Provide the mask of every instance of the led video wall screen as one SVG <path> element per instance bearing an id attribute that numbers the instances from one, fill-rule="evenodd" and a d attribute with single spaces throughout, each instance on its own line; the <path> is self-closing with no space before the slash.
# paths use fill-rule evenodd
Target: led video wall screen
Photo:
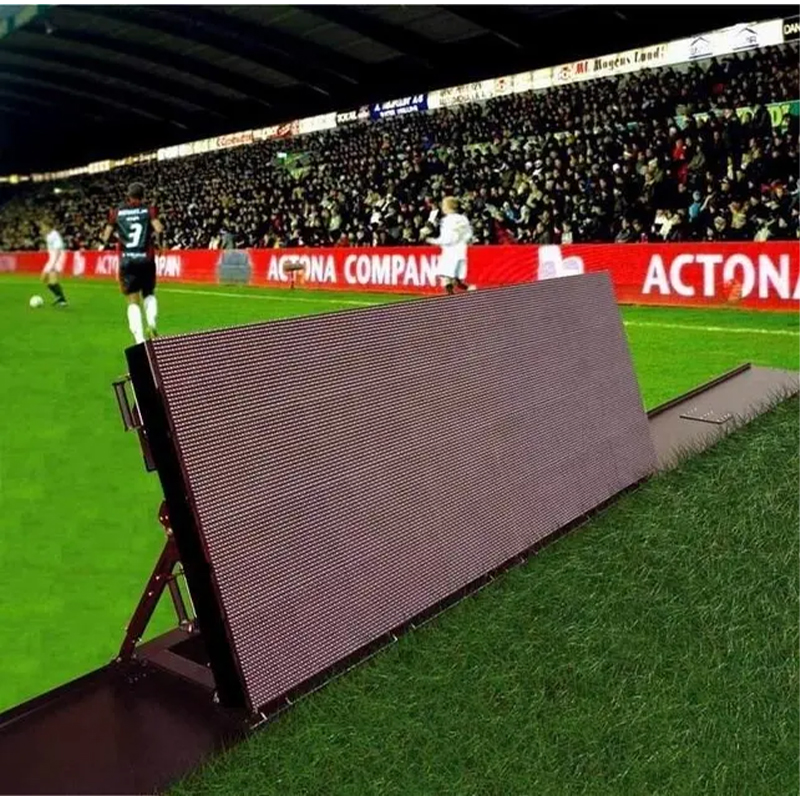
<path id="1" fill-rule="evenodd" d="M 246 702 L 252 710 L 268 704 L 514 557 L 655 470 L 655 456 L 612 287 L 606 274 L 591 274 L 451 297 L 409 301 L 155 340 L 146 351 L 166 414 L 189 505 Z"/>

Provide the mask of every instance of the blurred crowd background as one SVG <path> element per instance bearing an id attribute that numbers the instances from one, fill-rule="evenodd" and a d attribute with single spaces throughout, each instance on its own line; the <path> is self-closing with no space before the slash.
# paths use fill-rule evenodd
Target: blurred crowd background
<path id="1" fill-rule="evenodd" d="M 355 123 L 329 131 L 181 159 L 123 168 L 102 174 L 15 188 L 0 207 L 0 250 L 42 249 L 42 225 L 59 228 L 70 249 L 95 248 L 111 207 L 123 202 L 125 187 L 133 180 L 142 181 L 167 227 L 167 244 L 172 249 L 215 248 L 415 245 L 436 233 L 440 198 L 454 193 L 473 224 L 476 243 L 527 243 L 550 244 L 667 241 L 760 241 L 798 238 L 800 213 L 798 191 L 798 115 L 770 115 L 768 104 L 796 102 L 800 96 L 797 43 L 679 68 L 663 68 L 380 121 Z"/>

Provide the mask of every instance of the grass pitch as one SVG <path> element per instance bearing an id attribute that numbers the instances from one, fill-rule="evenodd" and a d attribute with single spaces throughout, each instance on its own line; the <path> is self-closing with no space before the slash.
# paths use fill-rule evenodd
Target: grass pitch
<path id="1" fill-rule="evenodd" d="M 797 404 L 783 408 L 699 462 L 657 481 L 575 538 L 563 542 L 340 682 L 302 704 L 222 767 L 213 767 L 185 787 L 194 791 L 307 793 L 418 792 L 508 793 L 655 792 L 783 793 L 797 790 Z M 28 309 L 27 298 L 42 289 L 32 278 L 0 277 L 0 390 L 0 710 L 9 707 L 111 660 L 163 540 L 155 517 L 161 497 L 157 477 L 144 473 L 136 437 L 123 431 L 109 383 L 126 370 L 122 351 L 130 342 L 122 299 L 113 283 L 68 281 L 69 310 Z M 787 314 L 628 308 L 622 313 L 647 408 L 745 361 L 798 370 L 798 316 Z M 160 293 L 160 331 L 171 334 L 386 301 L 387 297 L 164 286 Z M 172 623 L 166 609 L 160 610 L 152 634 Z"/>

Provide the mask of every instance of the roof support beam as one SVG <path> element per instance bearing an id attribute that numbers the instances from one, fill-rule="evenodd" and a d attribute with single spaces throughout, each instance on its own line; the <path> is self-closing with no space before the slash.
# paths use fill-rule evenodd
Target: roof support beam
<path id="1" fill-rule="evenodd" d="M 235 72 L 218 67 L 202 59 L 185 56 L 178 58 L 167 50 L 155 46 L 129 41 L 91 32 L 88 30 L 75 31 L 58 28 L 52 35 L 64 41 L 88 45 L 148 62 L 154 65 L 182 72 L 236 92 L 264 106 L 271 107 L 267 99 L 272 89 L 261 82 Z M 70 9 L 70 13 L 74 13 L 75 9 Z M 82 16 L 90 17 L 82 12 Z"/>
<path id="2" fill-rule="evenodd" d="M 323 76 L 334 77 L 355 86 L 366 78 L 365 65 L 360 61 L 281 30 L 253 24 L 242 19 L 220 11 L 215 6 L 193 6 L 190 11 L 186 9 L 191 18 L 218 29 L 224 29 L 232 34 L 249 40 L 268 50 L 294 62 L 293 69 L 297 70 L 297 62 L 310 71 Z M 180 14 L 181 6 L 172 6 L 171 11 Z"/>
<path id="3" fill-rule="evenodd" d="M 194 7 L 184 16 L 174 7 L 153 6 L 148 8 L 148 15 L 143 19 L 138 8 L 122 6 L 107 7 L 92 7 L 92 14 L 130 23 L 192 42 L 202 44 L 252 62 L 265 68 L 279 72 L 325 95 L 332 95 L 342 83 L 305 66 L 303 58 L 289 55 L 267 47 L 251 34 L 245 35 L 243 31 L 234 31 L 220 24 L 216 18 L 208 18 L 203 13 L 202 7 Z"/>
<path id="4" fill-rule="evenodd" d="M 479 5 L 448 5 L 440 8 L 467 21 L 479 26 L 508 44 L 518 49 L 522 48 L 527 38 L 535 33 L 535 20 L 513 12 L 513 7 L 495 5 L 491 6 Z"/>
<path id="5" fill-rule="evenodd" d="M 384 21 L 365 12 L 358 11 L 355 7 L 336 5 L 316 5 L 312 6 L 297 6 L 302 10 L 317 17 L 352 30 L 370 39 L 394 50 L 428 69 L 436 66 L 427 56 L 420 56 L 419 53 L 429 53 L 436 47 L 434 43 L 415 33 Z"/>
<path id="6" fill-rule="evenodd" d="M 47 47 L 50 37 L 39 36 L 33 45 L 27 39 L 24 45 L 7 42 L 0 49 L 0 60 L 5 52 L 41 61 L 44 68 L 51 68 L 57 72 L 61 66 L 100 74 L 122 82 L 132 87 L 136 87 L 146 94 L 155 89 L 160 94 L 190 103 L 212 114 L 225 115 L 227 111 L 234 111 L 234 104 L 224 98 L 216 98 L 193 87 L 172 79 L 159 76 L 142 69 L 116 63 L 110 58 L 106 59 L 95 56 L 54 50 Z"/>
<path id="7" fill-rule="evenodd" d="M 11 87 L 0 86 L 0 97 L 18 101 L 24 106 L 30 109 L 32 105 L 53 110 L 54 112 L 58 112 L 61 108 L 63 101 L 45 100 L 41 95 L 33 96 L 28 92 L 22 91 L 15 91 Z"/>
<path id="8" fill-rule="evenodd" d="M 57 84 L 52 81 L 52 76 L 40 77 L 27 70 L 15 69 L 13 73 L 0 71 L 0 87 L 5 88 L 9 83 L 35 87 L 35 95 L 44 99 L 48 98 L 61 107 L 63 114 L 84 113 L 95 118 L 126 117 L 129 121 L 133 118 L 140 117 L 159 120 L 155 115 L 141 109 L 103 100 L 76 88 L 72 88 L 62 81 Z"/>
<path id="9" fill-rule="evenodd" d="M 189 113 L 184 110 L 123 87 L 116 83 L 107 83 L 96 75 L 76 76 L 63 73 L 54 75 L 50 70 L 12 64 L 0 64 L 0 70 L 7 70 L 5 79 L 25 79 L 37 81 L 56 90 L 68 91 L 78 96 L 82 96 L 102 106 L 109 105 L 133 114 L 185 123 L 189 117 Z"/>

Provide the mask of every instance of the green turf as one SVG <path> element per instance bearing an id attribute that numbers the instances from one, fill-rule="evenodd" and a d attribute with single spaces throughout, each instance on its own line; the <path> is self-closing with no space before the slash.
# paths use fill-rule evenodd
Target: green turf
<path id="1" fill-rule="evenodd" d="M 662 476 L 623 500 L 573 536 L 559 542 L 360 667 L 307 698 L 253 738 L 173 789 L 180 794 L 464 794 L 620 794 L 798 794 L 798 780 L 798 402 L 794 399 L 675 472 Z"/>
<path id="2" fill-rule="evenodd" d="M 136 437 L 123 432 L 109 383 L 125 369 L 122 351 L 130 342 L 122 301 L 113 283 L 68 281 L 69 310 L 28 309 L 27 298 L 38 288 L 34 279 L 0 277 L 0 382 L 3 412 L 0 440 L 0 709 L 7 708 L 108 661 L 114 654 L 131 611 L 163 541 L 155 520 L 160 497 L 157 479 L 143 471 Z M 627 308 L 622 311 L 646 406 L 650 407 L 746 360 L 765 365 L 798 369 L 797 315 L 710 311 Z M 354 295 L 226 289 L 221 291 L 163 288 L 160 294 L 162 333 L 169 334 L 327 310 L 385 298 Z M 368 780 L 371 744 L 360 739 L 352 761 L 353 780 Z M 469 727 L 445 733 L 440 746 L 452 750 L 465 734 L 469 741 L 488 743 Z M 411 676 L 418 656 L 403 642 L 396 654 Z M 571 742 L 569 731 L 543 727 L 541 735 Z M 407 731 L 395 744 L 400 750 L 422 746 Z M 328 735 L 351 741 L 340 716 Z M 363 708 L 348 711 L 362 719 L 374 705 L 367 696 Z M 548 690 L 555 698 L 564 690 L 561 677 Z M 596 592 L 594 573 L 588 572 L 586 591 Z M 574 765 L 575 776 L 592 772 L 591 758 L 584 769 Z M 171 621 L 162 611 L 154 633 Z M 312 743 L 317 734 L 312 727 L 300 736 Z M 354 784 L 345 782 L 327 787 L 336 792 Z M 663 758 L 649 769 L 668 769 Z M 516 765 L 509 753 L 508 772 L 513 775 Z M 553 646 L 547 638 L 538 640 L 543 648 Z M 478 778 L 485 772 L 479 764 L 473 768 Z M 453 611 L 452 620 L 461 620 L 463 611 Z M 469 757 L 461 765 L 471 775 Z M 572 636 L 567 625 L 559 638 Z M 676 749 L 672 761 L 685 757 Z M 498 696 L 498 704 L 515 702 Z M 470 663 L 471 652 L 459 656 Z"/>

